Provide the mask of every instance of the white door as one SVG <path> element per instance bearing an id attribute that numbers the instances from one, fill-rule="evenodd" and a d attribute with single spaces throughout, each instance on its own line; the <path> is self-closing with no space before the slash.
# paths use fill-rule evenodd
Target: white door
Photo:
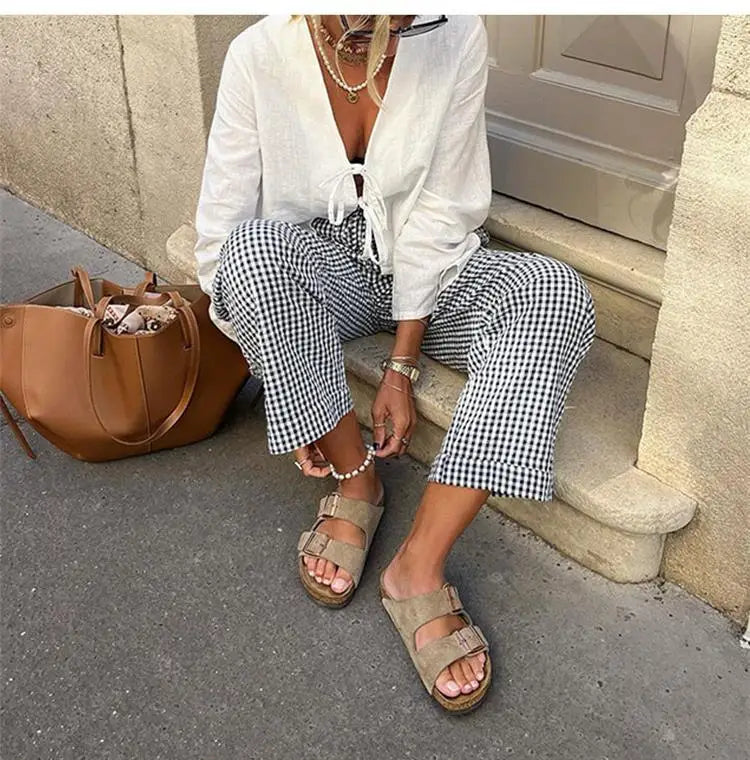
<path id="1" fill-rule="evenodd" d="M 717 16 L 484 16 L 489 38 L 490 68 L 486 105 L 494 190 L 664 249 L 670 222 L 686 122 L 710 90 L 721 17 Z"/>

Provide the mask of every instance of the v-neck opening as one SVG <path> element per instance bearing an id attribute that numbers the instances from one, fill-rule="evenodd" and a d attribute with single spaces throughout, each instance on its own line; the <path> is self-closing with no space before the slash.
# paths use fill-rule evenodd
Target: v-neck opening
<path id="1" fill-rule="evenodd" d="M 342 154 L 347 164 L 351 166 L 354 162 L 349 159 L 345 143 L 335 117 L 333 106 L 326 85 L 324 68 L 318 58 L 317 47 L 313 38 L 314 30 L 311 30 L 305 16 L 303 20 L 305 36 L 308 42 L 308 49 L 312 55 L 313 62 L 317 71 L 317 77 L 319 84 L 319 89 L 327 105 L 328 116 Z M 382 95 L 382 105 L 378 109 L 368 141 L 362 156 L 362 165 L 366 163 L 367 156 L 372 153 L 372 144 L 379 127 L 383 111 L 389 100 L 393 101 L 393 96 L 389 97 L 393 89 L 394 82 L 402 55 L 404 39 L 400 39 L 396 51 L 384 93 Z"/>

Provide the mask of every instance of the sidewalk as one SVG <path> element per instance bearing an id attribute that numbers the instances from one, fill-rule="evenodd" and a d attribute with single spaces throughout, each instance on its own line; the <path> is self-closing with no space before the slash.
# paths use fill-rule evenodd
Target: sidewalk
<path id="1" fill-rule="evenodd" d="M 451 559 L 448 574 L 493 645 L 495 683 L 485 706 L 466 718 L 449 718 L 430 702 L 377 599 L 377 578 L 410 523 L 427 471 L 407 457 L 382 463 L 391 499 L 359 591 L 351 605 L 340 612 L 318 608 L 300 590 L 295 563 L 296 538 L 310 523 L 318 499 L 332 484 L 302 479 L 288 459 L 267 454 L 262 410 L 252 406 L 255 388 L 248 384 L 214 438 L 185 448 L 109 463 L 82 463 L 56 450 L 24 424 L 38 460 L 27 459 L 5 424 L 2 428 L 1 490 L 2 590 L 2 716 L 0 756 L 6 760 L 101 758 L 129 760 L 445 759 L 517 757 L 556 760 L 740 760 L 750 748 L 750 655 L 738 645 L 739 629 L 715 611 L 672 584 L 617 585 L 585 570 L 502 516 L 485 509 L 465 533 Z M 74 263 L 117 281 L 136 283 L 140 268 L 0 189 L 0 301 L 20 300 L 66 279 Z"/>

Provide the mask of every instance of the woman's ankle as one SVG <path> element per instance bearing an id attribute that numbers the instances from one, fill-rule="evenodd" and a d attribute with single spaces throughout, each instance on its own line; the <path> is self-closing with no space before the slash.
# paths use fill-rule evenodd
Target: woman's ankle
<path id="1" fill-rule="evenodd" d="M 349 498 L 362 499 L 367 501 L 376 502 L 382 492 L 382 484 L 373 467 L 372 467 L 357 477 L 340 481 L 338 490 L 341 495 Z"/>
<path id="2" fill-rule="evenodd" d="M 428 547 L 423 548 L 411 546 L 407 541 L 400 548 L 386 569 L 385 574 L 386 585 L 392 585 L 391 591 L 402 597 L 407 597 L 435 590 L 444 584 L 444 565 L 443 561 L 436 560 L 434 553 L 430 552 Z"/>

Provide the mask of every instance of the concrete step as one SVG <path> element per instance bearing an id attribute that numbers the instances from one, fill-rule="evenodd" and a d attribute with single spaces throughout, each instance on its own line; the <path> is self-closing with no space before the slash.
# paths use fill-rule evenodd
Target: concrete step
<path id="1" fill-rule="evenodd" d="M 578 270 L 587 282 L 595 302 L 597 313 L 597 334 L 604 339 L 641 357 L 650 358 L 661 295 L 665 253 L 658 249 L 505 196 L 495 194 L 488 219 L 485 226 L 494 238 L 493 246 L 500 248 L 507 246 L 522 250 L 536 251 L 565 261 Z"/>
<path id="2" fill-rule="evenodd" d="M 491 505 L 526 526 L 567 555 L 599 573 L 619 582 L 638 582 L 653 578 L 659 573 L 665 535 L 686 525 L 695 513 L 695 502 L 635 467 L 648 377 L 648 362 L 597 338 L 574 381 L 560 428 L 556 453 L 556 498 L 547 503 L 501 498 L 491 498 Z M 415 393 L 420 422 L 408 451 L 417 459 L 429 464 L 437 453 L 465 381 L 465 376 L 425 357 L 423 373 Z M 393 337 L 384 333 L 347 343 L 345 349 L 347 371 L 360 423 L 371 426 L 370 409 L 381 374 L 377 363 L 389 353 Z"/>

